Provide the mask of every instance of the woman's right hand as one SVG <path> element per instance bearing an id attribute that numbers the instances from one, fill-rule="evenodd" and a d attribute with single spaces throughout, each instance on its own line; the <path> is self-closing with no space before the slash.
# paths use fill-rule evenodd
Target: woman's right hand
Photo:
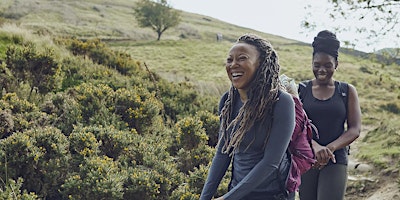
<path id="1" fill-rule="evenodd" d="M 314 166 L 316 168 L 321 169 L 329 162 L 330 158 L 334 164 L 336 162 L 335 157 L 335 156 L 331 150 L 328 147 L 320 145 L 316 142 L 313 142 L 313 147 L 315 154 L 317 162 Z"/>

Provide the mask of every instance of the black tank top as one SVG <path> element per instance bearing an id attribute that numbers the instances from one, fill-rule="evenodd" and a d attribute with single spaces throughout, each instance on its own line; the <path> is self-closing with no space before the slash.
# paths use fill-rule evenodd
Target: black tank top
<path id="1" fill-rule="evenodd" d="M 346 106 L 342 98 L 341 94 L 339 90 L 339 82 L 335 81 L 335 91 L 332 97 L 326 100 L 320 100 L 314 97 L 312 93 L 312 81 L 309 81 L 302 94 L 302 99 L 303 107 L 309 117 L 314 125 L 318 128 L 318 133 L 319 137 L 318 139 L 314 133 L 314 140 L 322 145 L 326 145 L 335 140 L 339 137 L 344 133 L 344 125 L 347 118 Z M 347 147 L 339 149 L 334 152 L 337 164 L 347 164 L 348 149 Z"/>

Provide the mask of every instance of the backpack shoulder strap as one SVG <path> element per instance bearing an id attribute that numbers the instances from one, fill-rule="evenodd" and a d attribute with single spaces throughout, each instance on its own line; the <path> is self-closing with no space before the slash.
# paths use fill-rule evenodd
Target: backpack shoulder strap
<path id="1" fill-rule="evenodd" d="M 305 97 L 307 92 L 306 91 L 306 87 L 310 84 L 311 80 L 307 80 L 299 82 L 298 93 L 299 93 L 299 97 L 301 100 L 302 102 L 304 98 Z"/>
<path id="2" fill-rule="evenodd" d="M 338 91 L 339 95 L 341 96 L 346 109 L 346 115 L 347 117 L 348 101 L 348 83 L 343 82 L 339 81 L 335 81 L 337 82 L 337 86 L 336 84 Z"/>
<path id="3" fill-rule="evenodd" d="M 348 97 L 348 83 L 338 81 L 337 80 L 338 84 L 339 93 L 343 99 L 344 102 L 347 107 Z"/>

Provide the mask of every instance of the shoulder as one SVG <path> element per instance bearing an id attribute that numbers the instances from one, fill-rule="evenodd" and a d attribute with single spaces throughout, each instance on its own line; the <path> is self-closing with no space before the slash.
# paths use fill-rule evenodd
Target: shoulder
<path id="1" fill-rule="evenodd" d="M 355 86 L 351 84 L 348 84 L 348 91 L 349 95 L 356 95 L 357 97 L 357 91 Z"/>
<path id="2" fill-rule="evenodd" d="M 224 105 L 226 100 L 227 100 L 229 93 L 229 91 L 226 92 L 222 95 L 219 103 L 219 107 L 217 108 L 219 108 L 218 110 L 220 113 Z"/>
<path id="3" fill-rule="evenodd" d="M 293 96 L 287 92 L 282 90 L 280 90 L 279 95 L 279 97 L 277 103 L 282 104 L 290 104 L 294 105 L 294 103 Z"/>
<path id="4" fill-rule="evenodd" d="M 337 81 L 339 85 L 340 89 L 347 93 L 352 94 L 357 94 L 356 87 L 353 85 L 349 83 L 340 81 Z"/>
<path id="5" fill-rule="evenodd" d="M 220 101 L 223 102 L 228 98 L 229 92 L 230 91 L 226 91 L 221 97 Z"/>

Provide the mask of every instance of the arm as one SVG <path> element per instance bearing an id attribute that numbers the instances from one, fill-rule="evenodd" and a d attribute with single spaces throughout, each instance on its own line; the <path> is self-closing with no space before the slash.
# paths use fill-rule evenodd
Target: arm
<path id="1" fill-rule="evenodd" d="M 231 159 L 228 154 L 222 154 L 221 151 L 223 144 L 222 142 L 217 148 L 217 150 L 212 162 L 211 166 L 209 170 L 207 179 L 202 190 L 200 198 L 202 200 L 210 200 L 214 196 L 221 181 L 226 172 L 226 171 L 229 166 Z"/>
<path id="2" fill-rule="evenodd" d="M 333 152 L 346 146 L 350 144 L 359 137 L 361 128 L 361 111 L 360 106 L 358 100 L 358 96 L 355 87 L 349 84 L 349 90 L 348 94 L 349 94 L 347 113 L 347 130 L 338 138 L 327 145 L 326 146 L 322 146 L 313 140 L 313 144 L 314 152 L 316 152 L 316 155 L 318 163 L 314 167 L 320 168 L 327 164 L 330 158 L 335 164 L 335 158 Z"/>
<path id="3" fill-rule="evenodd" d="M 270 136 L 265 148 L 264 153 L 264 157 L 260 161 L 244 178 L 240 183 L 226 194 L 220 199 L 240 199 L 247 194 L 252 191 L 260 184 L 266 179 L 270 176 L 274 176 L 277 174 L 274 173 L 278 168 L 283 156 L 286 151 L 292 135 L 294 128 L 295 121 L 294 108 L 294 103 L 292 98 L 289 94 L 282 92 L 279 99 L 276 103 L 273 114 L 274 118 L 271 129 Z"/>
<path id="4" fill-rule="evenodd" d="M 226 171 L 229 166 L 231 159 L 228 154 L 222 154 L 222 148 L 225 142 L 225 141 L 220 131 L 219 140 L 219 144 L 216 148 L 216 153 L 212 161 L 212 163 L 209 169 L 208 176 L 206 181 L 203 187 L 200 198 L 202 200 L 210 200 L 214 196 L 221 181 L 226 172 Z M 219 114 L 220 114 L 225 102 L 228 97 L 228 92 L 226 92 L 222 97 L 219 104 Z"/>

